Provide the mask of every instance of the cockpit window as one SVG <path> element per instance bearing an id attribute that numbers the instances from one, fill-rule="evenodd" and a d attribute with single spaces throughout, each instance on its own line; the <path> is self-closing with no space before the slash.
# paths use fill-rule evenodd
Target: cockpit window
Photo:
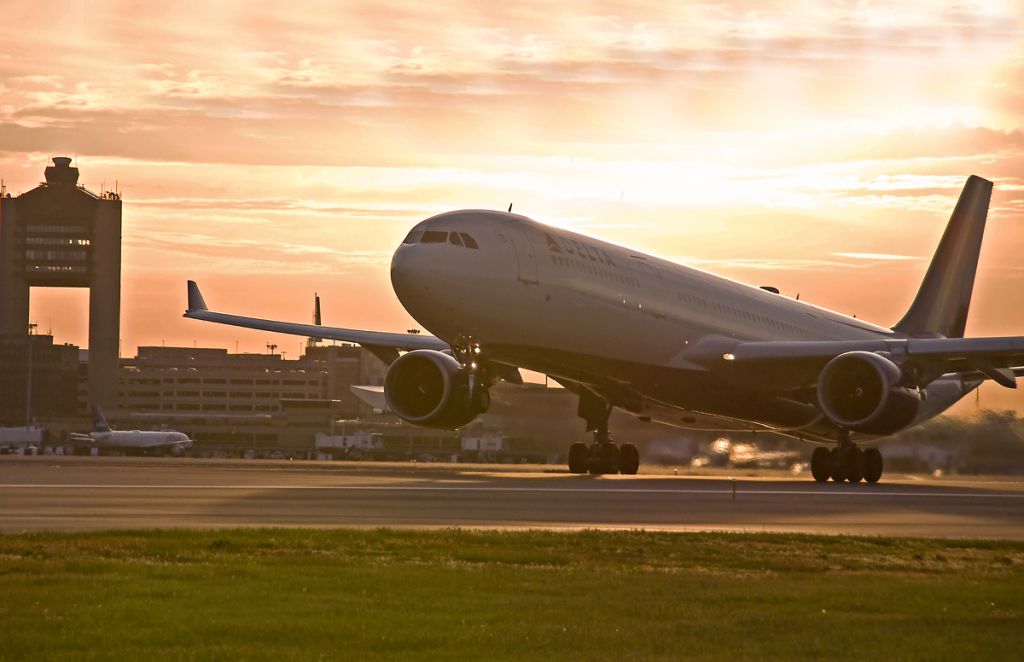
<path id="1" fill-rule="evenodd" d="M 422 243 L 445 243 L 448 237 L 448 232 L 432 231 L 428 230 L 423 232 Z"/>
<path id="2" fill-rule="evenodd" d="M 431 230 L 412 230 L 401 243 L 405 244 L 426 243 L 443 243 L 448 242 L 456 246 L 477 249 L 479 248 L 477 242 L 468 233 L 454 232 L 447 232 Z"/>

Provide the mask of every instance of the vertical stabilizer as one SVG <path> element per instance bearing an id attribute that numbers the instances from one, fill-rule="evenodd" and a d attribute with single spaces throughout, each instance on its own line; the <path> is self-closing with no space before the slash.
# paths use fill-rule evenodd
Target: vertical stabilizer
<path id="1" fill-rule="evenodd" d="M 911 336 L 936 337 L 963 337 L 966 324 L 993 183 L 973 174 L 968 178 L 919 290 L 910 308 L 892 330 Z"/>
<path id="2" fill-rule="evenodd" d="M 92 407 L 92 412 L 93 432 L 109 432 L 111 430 L 99 405 L 93 404 Z"/>

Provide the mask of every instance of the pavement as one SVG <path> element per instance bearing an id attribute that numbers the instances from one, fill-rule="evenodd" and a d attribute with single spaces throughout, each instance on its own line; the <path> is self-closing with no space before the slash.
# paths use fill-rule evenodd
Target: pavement
<path id="1" fill-rule="evenodd" d="M 175 527 L 437 527 L 583 529 L 640 529 L 688 531 L 758 531 L 951 538 L 1024 539 L 1024 482 L 1019 479 L 939 478 L 887 475 L 879 485 L 816 484 L 807 476 L 675 476 L 670 473 L 596 477 L 571 475 L 560 468 L 477 465 L 209 460 L 181 458 L 34 457 L 2 456 L 0 460 L 0 531 L 141 529 Z"/>

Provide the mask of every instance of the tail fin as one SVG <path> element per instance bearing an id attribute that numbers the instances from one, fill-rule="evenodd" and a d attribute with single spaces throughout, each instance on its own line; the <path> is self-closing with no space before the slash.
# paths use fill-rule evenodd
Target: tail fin
<path id="1" fill-rule="evenodd" d="M 92 406 L 92 410 L 93 432 L 109 432 L 111 429 L 108 424 L 101 409 L 98 405 L 94 404 Z"/>
<path id="2" fill-rule="evenodd" d="M 993 183 L 973 174 L 968 178 L 915 299 L 904 317 L 894 326 L 892 330 L 912 336 L 924 336 L 963 337 L 966 324 Z"/>

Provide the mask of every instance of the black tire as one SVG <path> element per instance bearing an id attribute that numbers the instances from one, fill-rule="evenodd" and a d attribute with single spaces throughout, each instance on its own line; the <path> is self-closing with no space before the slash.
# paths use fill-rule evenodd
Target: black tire
<path id="1" fill-rule="evenodd" d="M 844 466 L 846 478 L 852 485 L 858 483 L 863 479 L 865 467 L 864 454 L 859 448 L 854 447 L 848 450 L 844 458 Z"/>
<path id="2" fill-rule="evenodd" d="M 829 470 L 830 476 L 833 481 L 837 483 L 845 482 L 846 478 L 845 472 L 845 468 L 841 460 L 837 449 L 832 449 L 829 454 L 830 455 Z"/>
<path id="3" fill-rule="evenodd" d="M 619 469 L 622 474 L 631 475 L 637 474 L 640 463 L 640 459 L 638 449 L 632 444 L 623 444 L 620 449 L 619 454 Z"/>
<path id="4" fill-rule="evenodd" d="M 593 443 L 590 448 L 590 455 L 589 470 L 592 475 L 609 474 L 613 474 L 618 472 L 619 460 L 619 449 L 615 444 L 610 442 L 600 443 Z"/>
<path id="5" fill-rule="evenodd" d="M 811 472 L 813 477 L 816 482 L 827 482 L 830 477 L 830 473 L 832 458 L 828 449 L 823 447 L 816 447 L 812 453 L 811 462 Z"/>
<path id="6" fill-rule="evenodd" d="M 570 473 L 577 474 L 583 474 L 587 472 L 588 468 L 588 463 L 590 451 L 584 443 L 577 442 L 570 446 L 568 457 L 568 466 Z"/>
<path id="7" fill-rule="evenodd" d="M 880 451 L 876 448 L 869 448 L 864 451 L 864 479 L 869 483 L 873 484 L 878 482 L 883 472 L 883 460 Z"/>

